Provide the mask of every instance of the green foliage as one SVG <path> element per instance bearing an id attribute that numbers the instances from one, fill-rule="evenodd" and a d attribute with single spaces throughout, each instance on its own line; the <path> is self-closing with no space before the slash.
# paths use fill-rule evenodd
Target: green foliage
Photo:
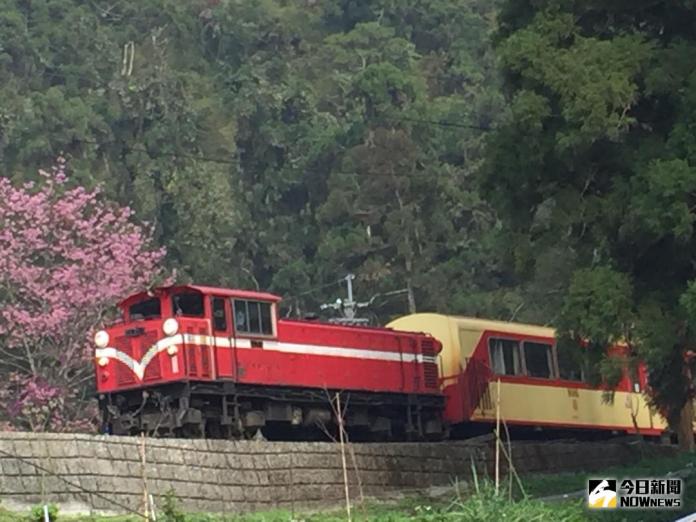
<path id="1" fill-rule="evenodd" d="M 186 522 L 188 519 L 187 515 L 180 509 L 178 499 L 174 491 L 171 489 L 165 493 L 159 512 L 160 511 L 158 518 L 160 518 L 165 522 Z"/>
<path id="2" fill-rule="evenodd" d="M 559 152 L 567 153 L 596 139 L 605 138 L 615 140 L 633 122 L 623 109 L 630 107 L 636 96 L 638 87 L 635 80 L 650 50 L 641 35 L 618 36 L 611 41 L 582 36 L 570 13 L 554 12 L 543 12 L 536 15 L 533 24 L 511 35 L 500 48 L 503 65 L 513 73 L 519 74 L 523 88 L 532 88 L 543 85 L 548 91 L 547 97 L 558 109 L 567 126 L 557 134 L 556 142 Z M 535 56 L 533 60 L 526 59 L 531 55 Z"/>
<path id="3" fill-rule="evenodd" d="M 514 501 L 510 501 L 505 495 L 495 495 L 493 485 L 489 482 L 483 482 L 478 493 L 457 495 L 444 501 L 424 498 L 413 498 L 402 501 L 397 505 L 383 504 L 374 504 L 363 506 L 354 505 L 352 512 L 353 520 L 367 520 L 377 522 L 398 522 L 407 520 L 421 522 L 469 521 L 476 522 L 483 520 L 508 520 L 521 522 L 529 520 L 557 520 L 563 522 L 587 521 L 585 512 L 580 503 L 564 504 L 546 504 L 541 501 L 527 498 Z M 348 520 L 344 510 L 294 515 L 286 511 L 264 512 L 237 516 L 231 519 L 240 522 L 286 522 L 290 521 L 305 522 L 340 522 Z M 185 517 L 186 522 L 212 522 L 222 518 L 210 515 L 192 514 Z"/>
<path id="4" fill-rule="evenodd" d="M 30 519 L 33 522 L 45 522 L 45 516 L 44 505 L 38 505 L 31 508 Z M 58 518 L 58 514 L 59 510 L 57 505 L 51 503 L 47 505 L 48 510 L 48 514 L 50 522 L 55 522 Z"/>
<path id="5" fill-rule="evenodd" d="M 665 6 L 650 10 L 645 3 L 579 2 L 561 3 L 550 0 L 532 3 L 507 1 L 502 4 L 497 41 L 511 110 L 491 137 L 481 178 L 484 194 L 494 202 L 514 254 L 505 261 L 525 290 L 533 295 L 546 286 L 539 274 L 549 273 L 540 264 L 547 252 L 563 262 L 554 282 L 561 314 L 555 321 L 562 335 L 588 340 L 590 351 L 603 352 L 609 344 L 623 338 L 630 345 L 629 364 L 637 355 L 649 362 L 653 404 L 675 424 L 682 406 L 693 396 L 694 386 L 686 377 L 683 353 L 695 340 L 688 283 L 696 278 L 693 256 L 696 247 L 694 194 L 696 187 L 693 114 L 696 84 L 686 57 L 696 51 L 696 39 L 683 22 L 696 20 L 694 3 L 680 5 L 676 11 Z M 616 370 L 600 357 L 593 357 L 593 369 L 616 376 Z M 528 307 L 527 317 L 548 318 L 545 306 Z"/>
<path id="6" fill-rule="evenodd" d="M 692 455 L 683 455 L 675 457 L 652 457 L 647 445 L 645 458 L 635 463 L 605 469 L 600 472 L 586 473 L 537 474 L 524 477 L 523 481 L 526 489 L 532 496 L 537 498 L 582 491 L 586 488 L 587 480 L 598 476 L 622 478 L 627 477 L 637 478 L 642 477 L 659 477 L 679 471 L 684 473 L 684 492 L 682 504 L 682 508 L 669 514 L 669 520 L 675 520 L 691 513 L 696 502 L 696 473 L 694 473 L 694 463 Z M 637 519 L 636 517 L 645 522 L 656 522 L 665 520 L 665 512 L 657 510 L 642 510 L 638 512 L 633 512 L 633 519 L 626 511 L 618 510 L 613 513 L 606 512 L 593 514 L 583 509 L 586 518 L 581 520 L 600 521 L 608 520 L 614 522 Z"/>
<path id="7" fill-rule="evenodd" d="M 559 333 L 580 340 L 588 339 L 605 346 L 624 339 L 630 328 L 632 319 L 633 291 L 630 279 L 624 274 L 607 267 L 601 266 L 593 268 L 581 269 L 575 272 L 570 283 L 559 323 Z"/>
<path id="8" fill-rule="evenodd" d="M 629 218 L 634 220 L 635 226 L 644 234 L 649 234 L 656 238 L 670 235 L 680 242 L 688 243 L 693 234 L 693 223 L 695 218 L 692 209 L 692 198 L 696 190 L 696 169 L 692 168 L 687 161 L 680 159 L 658 160 L 652 162 L 632 179 L 631 193 L 632 197 Z"/>
<path id="9" fill-rule="evenodd" d="M 129 4 L 0 0 L 0 63 L 2 106 L 0 110 L 0 161 L 6 174 L 26 180 L 61 151 L 69 158 L 70 177 L 88 187 L 101 183 L 109 197 L 134 208 L 139 218 L 154 224 L 159 242 L 168 248 L 168 262 L 185 278 L 204 283 L 267 288 L 297 298 L 289 300 L 295 310 L 316 311 L 317 304 L 336 297 L 337 287 L 307 293 L 354 270 L 358 295 L 409 288 L 417 308 L 447 310 L 510 314 L 509 306 L 486 297 L 499 286 L 490 236 L 496 218 L 473 181 L 482 161 L 483 131 L 497 122 L 503 106 L 489 37 L 495 26 L 496 3 L 480 0 L 393 0 L 292 2 L 273 0 L 252 3 L 155 0 Z M 405 300 L 389 300 L 375 310 L 382 321 L 407 309 Z M 375 171 L 395 169 L 394 180 Z M 365 152 L 379 167 L 358 159 Z M 366 236 L 366 218 L 372 228 L 372 239 Z M 408 154 L 404 161 L 396 161 L 406 146 Z M 398 190 L 404 207 L 396 211 Z"/>
<path id="10" fill-rule="evenodd" d="M 679 298 L 679 302 L 686 317 L 692 317 L 696 316 L 696 280 L 690 280 L 687 284 L 686 288 Z M 692 328 L 694 327 L 693 323 L 688 323 Z"/>

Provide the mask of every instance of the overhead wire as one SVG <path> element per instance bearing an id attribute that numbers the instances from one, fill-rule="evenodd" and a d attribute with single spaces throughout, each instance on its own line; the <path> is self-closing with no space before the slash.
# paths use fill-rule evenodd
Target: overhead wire
<path id="1" fill-rule="evenodd" d="M 399 121 L 417 123 L 447 127 L 460 128 L 474 130 L 478 130 L 484 132 L 489 132 L 496 129 L 493 127 L 485 127 L 480 125 L 476 125 L 442 120 L 431 120 L 407 117 L 383 116 L 380 118 L 391 121 Z"/>
<path id="2" fill-rule="evenodd" d="M 78 138 L 71 140 L 74 142 L 95 145 L 99 147 L 111 144 L 121 143 L 125 149 L 146 154 L 151 158 L 160 158 L 164 157 L 179 158 L 184 158 L 204 162 L 231 165 L 238 165 L 238 161 L 230 159 L 212 157 L 200 154 L 194 154 L 182 152 L 175 152 L 153 151 L 141 146 L 124 144 L 118 140 L 102 141 L 103 142 Z M 342 171 L 330 170 L 302 169 L 303 173 L 319 174 L 328 176 L 332 175 L 370 176 L 401 177 L 435 177 L 437 173 L 420 170 L 407 171 L 403 170 L 387 171 L 371 171 L 363 173 L 355 171 Z"/>
<path id="3" fill-rule="evenodd" d="M 380 115 L 376 118 L 388 121 L 405 122 L 423 124 L 443 127 L 473 130 L 477 130 L 483 132 L 489 132 L 495 130 L 495 127 L 464 123 L 445 120 L 435 120 L 402 116 L 392 116 Z M 91 83 L 96 87 L 107 87 L 109 83 L 122 77 L 116 76 L 109 79 L 101 80 L 105 83 L 100 83 L 98 79 L 71 71 L 45 71 L 40 74 L 51 78 L 61 78 L 65 79 L 70 78 L 76 79 Z"/>

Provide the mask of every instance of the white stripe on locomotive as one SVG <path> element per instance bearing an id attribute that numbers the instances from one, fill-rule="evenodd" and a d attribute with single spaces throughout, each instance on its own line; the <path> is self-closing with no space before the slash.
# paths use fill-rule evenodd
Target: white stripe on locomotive
<path id="1" fill-rule="evenodd" d="M 264 347 L 252 348 L 251 339 L 236 339 L 184 333 L 162 339 L 150 347 L 143 357 L 138 361 L 114 347 L 96 348 L 94 357 L 99 358 L 103 357 L 120 361 L 130 368 L 137 377 L 142 380 L 147 366 L 158 354 L 171 346 L 178 346 L 187 344 L 230 349 L 260 349 L 285 353 L 352 358 L 397 362 L 436 363 L 437 358 L 433 356 L 426 356 L 419 354 L 379 351 L 357 348 L 347 348 L 335 346 L 314 345 L 262 340 Z"/>

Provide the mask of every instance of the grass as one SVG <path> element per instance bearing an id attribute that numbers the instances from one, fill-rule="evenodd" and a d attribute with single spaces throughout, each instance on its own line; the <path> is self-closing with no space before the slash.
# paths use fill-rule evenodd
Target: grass
<path id="1" fill-rule="evenodd" d="M 689 455 L 685 454 L 672 457 L 656 458 L 646 458 L 636 463 L 624 466 L 606 468 L 600 472 L 584 473 L 539 474 L 524 476 L 525 488 L 528 494 L 535 497 L 547 496 L 585 489 L 587 478 L 612 477 L 619 479 L 623 477 L 657 477 L 664 476 L 669 472 L 691 468 L 696 466 L 696 455 Z M 696 508 L 696 496 L 692 496 L 693 504 Z M 696 495 L 696 488 L 691 488 L 691 494 Z"/>
<path id="2" fill-rule="evenodd" d="M 524 500 L 512 503 L 499 496 L 495 496 L 490 485 L 484 485 L 478 494 L 464 500 L 457 499 L 439 503 L 412 498 L 396 505 L 373 504 L 354 508 L 353 521 L 388 522 L 400 522 L 408 520 L 419 522 L 438 522 L 461 521 L 465 522 L 498 521 L 527 522 L 551 520 L 555 522 L 579 522 L 584 520 L 582 508 L 578 505 L 553 506 L 537 500 Z M 275 511 L 223 518 L 217 515 L 203 514 L 190 514 L 171 517 L 158 516 L 158 522 L 228 522 L 345 522 L 347 519 L 343 511 L 326 512 L 304 515 L 296 514 L 294 519 L 289 511 Z M 59 517 L 57 521 L 114 522 L 143 522 L 136 517 Z M 4 520 L 0 514 L 0 520 L 4 522 L 28 522 L 32 519 L 27 515 L 12 515 Z"/>
<path id="3" fill-rule="evenodd" d="M 522 498 L 519 491 L 515 491 L 515 500 L 509 502 L 507 489 L 504 495 L 495 495 L 490 482 L 478 483 L 474 481 L 469 490 L 458 493 L 459 487 L 447 498 L 437 499 L 413 496 L 394 503 L 371 503 L 353 508 L 353 521 L 398 522 L 409 520 L 417 522 L 484 521 L 541 522 L 545 521 L 560 522 L 600 521 L 604 522 L 635 521 L 652 522 L 671 521 L 696 510 L 696 455 L 684 455 L 670 458 L 647 458 L 635 464 L 607 469 L 594 473 L 568 473 L 549 475 L 529 475 L 522 478 L 527 497 Z M 541 498 L 585 489 L 588 477 L 605 477 L 609 478 L 665 476 L 667 472 L 693 468 L 693 473 L 685 479 L 685 492 L 683 496 L 683 505 L 688 507 L 679 512 L 641 511 L 589 512 L 584 507 L 584 497 L 558 502 L 544 502 Z M 342 522 L 346 520 L 345 511 L 339 510 L 308 514 L 295 514 L 294 519 L 290 511 L 273 511 L 244 515 L 223 517 L 209 514 L 183 514 L 173 503 L 167 510 L 159 513 L 158 522 L 266 522 Z M 59 521 L 124 522 L 143 522 L 137 517 L 72 517 L 59 515 Z M 33 519 L 28 515 L 13 514 L 0 509 L 0 522 L 28 522 Z"/>
<path id="4" fill-rule="evenodd" d="M 672 521 L 696 511 L 696 454 L 685 454 L 673 457 L 663 458 L 646 458 L 634 464 L 623 466 L 608 468 L 600 472 L 586 473 L 568 473 L 549 475 L 534 475 L 525 477 L 524 482 L 527 493 L 533 497 L 542 497 L 572 492 L 584 489 L 588 478 L 615 478 L 619 481 L 623 478 L 664 477 L 667 473 L 682 470 L 689 470 L 690 474 L 684 480 L 684 487 L 682 501 L 683 509 L 672 511 L 658 511 L 650 510 L 632 511 L 620 510 L 609 512 L 584 512 L 585 520 L 591 521 L 598 520 L 609 522 L 632 521 L 653 522 Z"/>

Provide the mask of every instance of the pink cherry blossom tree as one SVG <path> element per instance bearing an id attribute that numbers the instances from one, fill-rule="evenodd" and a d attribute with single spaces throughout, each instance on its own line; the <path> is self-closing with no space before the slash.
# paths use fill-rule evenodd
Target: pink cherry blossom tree
<path id="1" fill-rule="evenodd" d="M 98 191 L 72 185 L 67 181 L 65 160 L 60 157 L 51 172 L 40 171 L 41 182 L 15 186 L 6 177 L 0 177 L 0 428 L 66 431 L 90 429 L 94 424 L 96 409 L 91 398 L 94 388 L 91 337 L 97 327 L 112 312 L 115 302 L 133 290 L 144 288 L 162 277 L 162 264 L 166 250 L 155 247 L 150 229 L 133 223 L 131 210 L 106 201 Z"/>

